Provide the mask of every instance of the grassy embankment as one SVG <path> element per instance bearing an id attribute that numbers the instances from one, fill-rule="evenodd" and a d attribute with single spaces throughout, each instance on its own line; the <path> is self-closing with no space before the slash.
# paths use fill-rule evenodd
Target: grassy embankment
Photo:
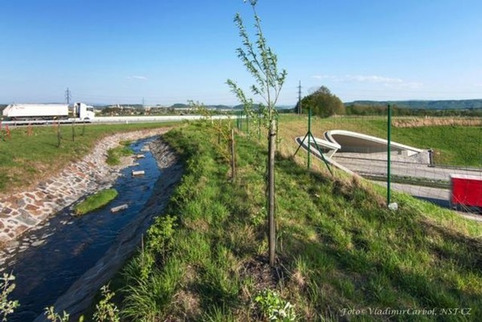
<path id="1" fill-rule="evenodd" d="M 4 141 L 0 139 L 0 194 L 15 192 L 51 175 L 65 167 L 69 163 L 77 161 L 87 154 L 101 138 L 118 132 L 157 128 L 171 126 L 172 124 L 162 123 L 164 124 L 133 124 L 111 125 L 87 125 L 83 136 L 81 126 L 77 124 L 75 141 L 72 141 L 72 130 L 70 126 L 61 126 L 62 142 L 61 146 L 57 148 L 57 128 L 52 126 L 38 127 L 33 128 L 31 135 L 26 127 L 10 129 L 10 138 L 5 137 Z"/>
<path id="2" fill-rule="evenodd" d="M 306 171 L 302 154 L 294 160 L 288 157 L 296 147 L 290 134 L 301 135 L 307 129 L 295 130 L 296 119 L 290 117 L 282 124 L 280 150 L 277 162 L 277 196 L 278 262 L 275 270 L 267 266 L 266 216 L 264 190 L 266 149 L 248 138 L 237 136 L 238 179 L 232 184 L 229 180 L 229 165 L 216 144 L 217 136 L 213 131 L 198 125 L 182 128 L 168 133 L 165 138 L 183 157 L 186 167 L 184 178 L 172 197 L 165 216 L 159 217 L 146 236 L 144 252 L 137 255 L 125 266 L 122 283 L 124 287 L 121 313 L 133 320 L 197 319 L 202 320 L 253 320 L 262 318 L 263 314 L 254 300 L 263 289 L 276 289 L 284 300 L 294 304 L 297 316 L 305 320 L 342 319 L 343 309 L 403 309 L 470 308 L 470 315 L 443 316 L 447 318 L 475 320 L 482 314 L 481 225 L 461 218 L 451 212 L 404 195 L 393 194 L 400 207 L 397 212 L 387 211 L 383 198 L 371 186 L 356 180 L 343 179 L 341 173 L 332 178 L 323 170 Z M 395 319 L 432 319 L 430 316 L 404 316 Z M 385 320 L 388 316 L 372 315 L 358 318 Z M 373 128 L 373 132 L 381 131 L 379 125 L 354 125 Z"/>
<path id="3" fill-rule="evenodd" d="M 424 149 L 433 148 L 435 152 L 434 157 L 435 164 L 477 167 L 482 167 L 482 120 L 473 120 L 472 126 L 437 125 L 446 119 L 435 118 L 426 120 L 421 118 L 427 124 L 434 124 L 430 126 L 416 126 L 410 127 L 405 125 L 410 123 L 408 118 L 393 118 L 393 124 L 401 123 L 403 127 L 392 126 L 392 141 Z M 387 138 L 387 128 L 386 117 L 334 118 L 321 118 L 313 117 L 312 132 L 317 137 L 322 138 L 325 131 L 337 129 L 354 131 L 383 138 Z M 305 117 L 282 115 L 280 124 L 282 137 L 291 140 L 306 133 L 307 122 Z"/>
<path id="4" fill-rule="evenodd" d="M 92 195 L 87 197 L 85 200 L 74 206 L 74 211 L 76 215 L 83 215 L 97 209 L 101 208 L 106 205 L 111 201 L 115 199 L 118 195 L 117 190 L 113 189 L 106 189 L 98 192 Z"/>

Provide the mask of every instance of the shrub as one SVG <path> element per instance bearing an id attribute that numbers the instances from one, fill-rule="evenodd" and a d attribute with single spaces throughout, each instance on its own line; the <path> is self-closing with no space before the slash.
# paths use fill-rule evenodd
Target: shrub
<path id="1" fill-rule="evenodd" d="M 259 295 L 255 297 L 255 302 L 259 304 L 262 314 L 270 320 L 292 321 L 296 320 L 296 313 L 293 305 L 289 302 L 283 300 L 277 292 L 269 289 L 265 289 L 267 290 L 262 291 Z"/>
<path id="2" fill-rule="evenodd" d="M 2 317 L 2 321 L 7 321 L 7 315 L 12 314 L 17 307 L 19 306 L 19 302 L 15 300 L 8 300 L 8 295 L 15 289 L 15 284 L 10 282 L 15 281 L 15 275 L 11 274 L 4 273 L 0 280 L 0 291 L 1 289 L 0 298 L 0 316 Z"/>

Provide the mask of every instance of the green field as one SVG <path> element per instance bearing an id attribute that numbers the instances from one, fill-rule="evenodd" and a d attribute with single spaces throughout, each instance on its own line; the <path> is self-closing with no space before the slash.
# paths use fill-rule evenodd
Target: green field
<path id="1" fill-rule="evenodd" d="M 291 157 L 298 146 L 293 139 L 306 133 L 306 117 L 282 115 L 280 119 L 277 166 L 277 264 L 273 270 L 267 264 L 265 189 L 264 183 L 266 158 L 265 132 L 259 142 L 255 125 L 250 123 L 251 135 L 240 131 L 237 136 L 237 179 L 231 183 L 226 141 L 220 140 L 208 123 L 179 127 L 165 135 L 167 141 L 179 152 L 185 165 L 185 175 L 171 198 L 168 208 L 150 228 L 144 242 L 144 251 L 134 256 L 112 283 L 121 315 L 128 320 L 263 320 L 268 318 L 271 308 L 284 308 L 301 320 L 386 320 L 388 316 L 343 317 L 349 309 L 390 308 L 397 309 L 470 308 L 470 315 L 443 316 L 446 319 L 476 321 L 482 306 L 482 228 L 480 223 L 465 220 L 452 212 L 395 192 L 392 197 L 400 206 L 397 212 L 388 211 L 385 204 L 385 189 L 351 178 L 337 170 L 332 178 L 322 163 L 314 162 L 312 171 L 306 171 L 306 154 Z M 12 129 L 10 137 L 0 142 L 0 191 L 4 193 L 24 188 L 84 156 L 101 137 L 120 131 L 159 127 L 158 124 L 87 126 L 83 137 L 78 125 L 76 140 L 71 141 L 71 127 L 62 127 L 62 143 L 58 148 L 56 128 Z M 392 136 L 394 141 L 419 147 L 431 147 L 440 152 L 436 161 L 454 165 L 480 166 L 480 127 L 434 126 L 419 128 L 395 128 Z M 384 137 L 386 124 L 383 118 L 314 118 L 313 131 L 316 137 L 331 129 L 344 129 Z M 432 320 L 432 316 L 416 316 L 417 320 Z M 405 315 L 394 319 L 405 320 Z"/>
<path id="2" fill-rule="evenodd" d="M 53 126 L 33 127 L 30 134 L 28 128 L 24 127 L 10 130 L 10 138 L 3 134 L 3 140 L 0 140 L 0 194 L 13 192 L 33 184 L 39 180 L 44 179 L 59 171 L 68 164 L 79 160 L 88 153 L 101 138 L 119 132 L 172 126 L 172 124 L 124 124 L 120 125 L 86 125 L 84 131 L 81 125 L 75 125 L 75 141 L 72 141 L 72 126 L 61 126 L 61 144 L 58 148 L 57 128 Z"/>
<path id="3" fill-rule="evenodd" d="M 0 193 L 11 193 L 47 177 L 61 169 L 71 162 L 77 161 L 90 151 L 96 142 L 103 137 L 117 132 L 169 126 L 173 124 L 123 124 L 121 125 L 87 125 L 83 131 L 82 125 L 75 125 L 75 141 L 72 141 L 72 130 L 70 126 L 61 127 L 62 146 L 58 147 L 57 129 L 53 126 L 33 127 L 31 134 L 26 127 L 11 130 L 10 139 L 4 133 L 0 142 Z M 429 126 L 417 128 L 393 128 L 392 135 L 393 140 L 405 144 L 421 148 L 435 148 L 435 163 L 440 164 L 476 167 L 482 167 L 482 126 L 469 127 L 457 126 Z M 381 117 L 353 118 L 336 118 L 322 119 L 314 117 L 313 122 L 313 132 L 315 136 L 322 137 L 324 131 L 332 129 L 344 129 L 382 137 L 386 137 L 386 121 Z M 294 142 L 294 138 L 306 134 L 307 120 L 306 116 L 282 115 L 280 119 L 280 137 L 283 142 Z M 293 154 L 296 148 L 296 144 L 286 144 L 281 147 L 283 154 L 289 155 Z M 252 133 L 256 133 L 256 127 L 252 121 L 250 125 Z"/>
<path id="4" fill-rule="evenodd" d="M 412 146 L 423 149 L 433 148 L 435 152 L 434 157 L 436 165 L 449 165 L 482 168 L 482 120 L 480 120 L 480 126 L 438 126 L 438 125 L 419 127 L 398 127 L 392 126 L 392 140 L 396 142 Z M 312 131 L 315 136 L 322 138 L 325 131 L 337 129 L 353 131 L 375 136 L 382 138 L 387 138 L 387 124 L 386 117 L 370 117 L 350 118 L 346 117 L 334 118 L 320 118 L 314 117 L 312 123 Z M 307 130 L 307 119 L 305 115 L 301 117 L 289 115 L 281 115 L 280 128 L 282 139 L 293 140 L 298 136 L 303 136 Z"/>
<path id="5" fill-rule="evenodd" d="M 437 308 L 470 307 L 470 315 L 443 316 L 449 320 L 475 321 L 482 313 L 482 225 L 468 221 L 451 212 L 404 195 L 395 194 L 394 199 L 400 204 L 397 212 L 388 211 L 384 204 L 383 189 L 356 180 L 346 179 L 338 173 L 334 179 L 325 171 L 306 171 L 302 158 L 294 160 L 281 154 L 277 158 L 277 226 L 278 260 L 274 270 L 267 265 L 266 215 L 263 179 L 265 175 L 266 153 L 264 145 L 260 145 L 245 135 L 237 136 L 237 156 L 238 176 L 234 183 L 229 182 L 229 164 L 224 156 L 225 144 L 217 145 L 217 134 L 205 126 L 198 125 L 181 128 L 166 134 L 166 140 L 181 153 L 186 166 L 185 174 L 166 211 L 149 230 L 144 243 L 144 250 L 127 263 L 120 278 L 115 279 L 117 298 L 123 317 L 135 321 L 181 320 L 230 321 L 268 320 L 267 301 L 282 309 L 288 302 L 294 306 L 294 313 L 299 320 L 387 320 L 387 315 L 343 316 L 350 309 L 386 308 L 419 310 Z M 284 128 L 280 149 L 285 153 L 294 147 Z M 420 315 L 415 320 L 432 320 L 433 316 Z M 414 318 L 407 315 L 393 318 L 403 320 Z M 288 120 L 285 124 L 296 124 L 296 120 Z M 276 290 L 276 296 L 265 290 Z M 294 126 L 286 126 L 291 132 Z"/>

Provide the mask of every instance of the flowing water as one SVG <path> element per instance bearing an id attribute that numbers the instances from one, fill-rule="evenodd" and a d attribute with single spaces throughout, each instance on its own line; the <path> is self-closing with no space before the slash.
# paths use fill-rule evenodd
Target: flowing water
<path id="1" fill-rule="evenodd" d="M 150 138 L 137 141 L 130 146 L 137 153 L 142 153 L 146 157 L 138 160 L 139 166 L 125 168 L 113 186 L 119 193 L 118 197 L 105 207 L 80 217 L 73 217 L 71 209 L 65 209 L 58 214 L 41 227 L 23 237 L 23 242 L 30 242 L 31 246 L 25 249 L 17 249 L 16 254 L 2 267 L 2 271 L 12 272 L 16 278 L 15 282 L 16 287 L 8 299 L 17 299 L 21 303 L 15 313 L 8 317 L 8 321 L 32 321 L 39 315 L 43 313 L 45 307 L 53 305 L 58 297 L 64 293 L 77 279 L 100 259 L 115 239 L 121 230 L 140 212 L 152 193 L 154 185 L 161 175 L 155 159 L 149 151 L 141 152 L 142 147 L 154 139 Z M 125 203 L 129 204 L 129 208 L 118 213 L 110 213 L 111 208 Z M 146 175 L 131 177 L 131 170 L 144 170 Z"/>

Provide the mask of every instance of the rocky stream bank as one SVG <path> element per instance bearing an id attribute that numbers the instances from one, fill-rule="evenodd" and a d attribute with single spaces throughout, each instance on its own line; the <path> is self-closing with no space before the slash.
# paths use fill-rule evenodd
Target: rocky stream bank
<path id="1" fill-rule="evenodd" d="M 15 195 L 0 196 L 0 238 L 2 245 L 0 252 L 0 264 L 5 270 L 9 267 L 17 268 L 17 273 L 23 276 L 29 272 L 18 271 L 16 263 L 20 255 L 31 254 L 42 249 L 39 254 L 45 253 L 44 248 L 51 245 L 58 232 L 58 224 L 77 226 L 77 220 L 68 219 L 72 213 L 73 205 L 96 191 L 119 184 L 118 177 L 123 183 L 131 168 L 138 169 L 140 161 L 142 167 L 146 166 L 145 160 L 156 165 L 162 175 L 151 181 L 152 185 L 147 201 L 121 229 L 114 231 L 108 226 L 107 231 L 115 236 L 99 259 L 85 267 L 85 271 L 68 284 L 66 291 L 56 296 L 55 307 L 58 311 L 66 310 L 73 318 L 77 317 L 90 306 L 95 295 L 102 285 L 107 283 L 139 246 L 142 237 L 154 217 L 162 213 L 170 198 L 172 192 L 182 176 L 182 166 L 173 150 L 164 142 L 161 135 L 165 133 L 167 129 L 157 129 L 118 134 L 104 138 L 95 147 L 92 152 L 81 160 L 68 166 L 59 173 L 38 184 L 33 188 Z M 149 143 L 141 149 L 148 155 L 142 162 L 133 157 L 126 157 L 120 166 L 113 167 L 106 164 L 107 151 L 118 145 L 120 141 L 128 140 L 138 142 L 146 137 Z M 22 304 L 26 310 L 13 319 L 16 321 L 33 320 L 36 315 L 35 321 L 45 321 L 45 316 L 35 311 L 25 298 Z M 65 250 L 74 256 L 92 241 L 80 242 L 80 248 L 70 249 L 68 246 Z M 35 280 L 35 276 L 22 277 L 22 282 L 33 283 L 38 286 L 43 282 Z M 68 277 L 71 281 L 70 273 L 55 269 L 55 274 Z M 146 185 L 139 186 L 138 178 L 132 184 L 139 189 L 145 190 Z M 33 297 L 28 290 L 27 298 L 37 303 L 37 298 Z M 47 274 L 43 273 L 38 276 L 43 280 Z M 136 195 L 136 190 L 124 191 Z M 136 151 L 142 146 L 136 142 Z M 56 261 L 52 256 L 48 263 Z M 85 266 L 82 261 L 78 265 Z M 117 219 L 119 214 L 113 214 Z M 94 235 L 88 235 L 89 240 Z"/>
<path id="2" fill-rule="evenodd" d="M 4 262 L 9 253 L 20 247 L 26 248 L 32 246 L 39 246 L 43 240 L 37 240 L 19 241 L 20 237 L 28 231 L 48 223 L 48 219 L 59 211 L 70 206 L 78 200 L 94 192 L 111 186 L 119 175 L 121 169 L 133 162 L 131 158 L 127 158 L 120 166 L 110 166 L 105 162 L 108 150 L 117 146 L 120 141 L 132 140 L 164 134 L 168 129 L 154 129 L 123 133 L 119 133 L 102 139 L 95 147 L 92 152 L 79 161 L 65 167 L 61 172 L 38 184 L 33 188 L 20 193 L 0 196 L 0 265 Z"/>

